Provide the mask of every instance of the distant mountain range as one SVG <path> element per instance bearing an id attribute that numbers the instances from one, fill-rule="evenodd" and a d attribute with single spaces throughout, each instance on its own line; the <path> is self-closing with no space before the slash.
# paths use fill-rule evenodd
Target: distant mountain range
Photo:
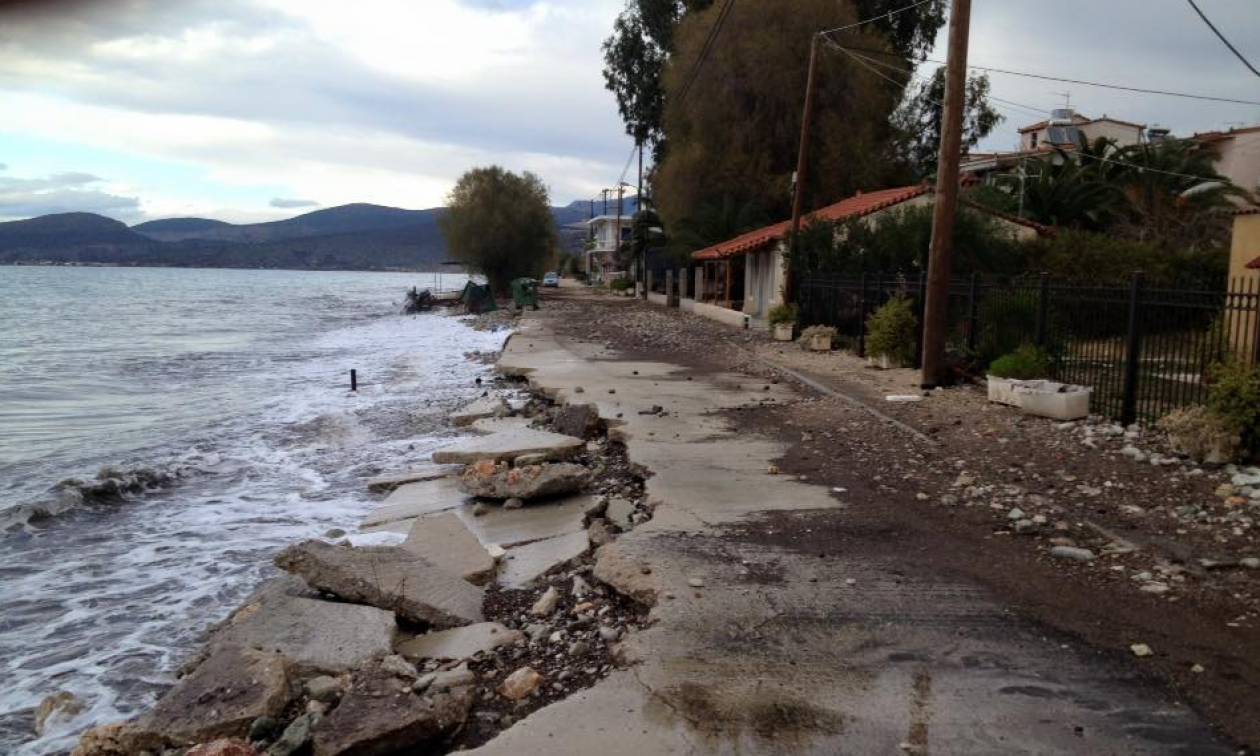
<path id="1" fill-rule="evenodd" d="M 411 210 L 359 203 L 314 211 L 285 220 L 251 224 L 233 224 L 205 218 L 176 218 L 151 221 L 128 227 L 124 223 L 92 213 L 61 213 L 0 224 L 0 263 L 149 265 L 156 266 L 365 270 L 434 270 L 448 259 L 445 241 L 437 225 L 445 208 Z M 571 253 L 581 249 L 585 232 L 565 227 L 588 219 L 592 206 L 582 201 L 553 209 L 563 247 Z"/>

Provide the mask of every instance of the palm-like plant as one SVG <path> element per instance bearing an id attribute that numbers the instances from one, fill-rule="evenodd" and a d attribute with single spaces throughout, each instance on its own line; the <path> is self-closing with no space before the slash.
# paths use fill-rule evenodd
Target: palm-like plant
<path id="1" fill-rule="evenodd" d="M 1191 140 L 1171 140 L 1154 145 L 1141 143 L 1121 149 L 1118 159 L 1123 163 L 1117 177 L 1124 188 L 1133 233 L 1140 239 L 1155 239 L 1182 246 L 1218 237 L 1225 214 L 1234 207 L 1231 198 L 1245 196 L 1244 192 L 1215 170 L 1216 155 L 1211 147 Z"/>
<path id="2" fill-rule="evenodd" d="M 1101 230 L 1115 221 L 1123 207 L 1124 194 L 1113 180 L 1115 173 L 1105 158 L 1116 148 L 1109 140 L 1101 139 L 1090 145 L 1083 140 L 1077 156 L 1056 146 L 1053 155 L 1038 160 L 1032 180 L 1024 185 L 1024 215 L 1043 224 L 1093 230 Z"/>

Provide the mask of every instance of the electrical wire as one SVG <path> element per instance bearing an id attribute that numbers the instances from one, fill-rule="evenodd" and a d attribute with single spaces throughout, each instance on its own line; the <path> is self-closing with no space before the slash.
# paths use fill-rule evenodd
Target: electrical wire
<path id="1" fill-rule="evenodd" d="M 1257 70 L 1247 59 L 1223 34 L 1201 9 L 1194 0 L 1186 0 L 1202 20 L 1229 50 L 1256 76 L 1260 77 L 1260 70 Z"/>
<path id="2" fill-rule="evenodd" d="M 846 25 L 818 32 L 819 35 L 826 36 L 835 33 L 842 32 L 882 20 L 889 19 L 898 14 L 909 11 L 930 3 L 938 2 L 940 0 L 920 0 L 912 4 L 889 11 L 883 14 Z"/>
<path id="3" fill-rule="evenodd" d="M 726 0 L 707 36 L 695 63 L 690 72 L 687 80 L 680 91 L 679 98 L 680 102 L 684 102 L 699 76 L 701 70 L 734 4 L 734 0 Z"/>

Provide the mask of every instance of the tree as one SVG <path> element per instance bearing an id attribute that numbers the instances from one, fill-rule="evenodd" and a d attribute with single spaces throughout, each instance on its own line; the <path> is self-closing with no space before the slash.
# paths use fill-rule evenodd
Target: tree
<path id="1" fill-rule="evenodd" d="M 935 174 L 940 144 L 945 89 L 944 66 L 938 67 L 930 79 L 920 83 L 912 89 L 894 115 L 893 119 L 899 133 L 896 148 L 901 159 L 907 162 L 916 178 L 922 179 Z M 967 82 L 963 126 L 963 144 L 965 149 L 973 148 L 1005 118 L 989 104 L 990 83 L 987 74 L 969 77 Z"/>
<path id="2" fill-rule="evenodd" d="M 529 172 L 518 175 L 497 166 L 469 170 L 460 178 L 448 199 L 448 208 L 439 222 L 452 256 L 467 265 L 473 271 L 485 275 L 496 294 L 506 294 L 512 279 L 538 275 L 556 246 L 556 232 L 546 187 L 537 176 Z"/>
<path id="3" fill-rule="evenodd" d="M 733 206 L 755 205 L 759 214 L 777 219 L 788 216 L 800 131 L 801 107 L 812 38 L 817 31 L 837 27 L 898 6 L 898 2 L 854 2 L 850 0 L 796 0 L 790 4 L 771 0 L 741 0 L 730 10 L 718 39 L 712 46 L 685 102 L 677 95 L 688 80 L 723 6 L 717 3 L 705 11 L 685 14 L 673 32 L 675 49 L 666 66 L 663 132 L 669 146 L 652 177 L 657 206 L 670 231 L 713 206 L 728 202 Z M 824 49 L 820 59 L 811 167 L 807 192 L 809 206 L 819 206 L 855 193 L 908 178 L 886 159 L 894 132 L 889 118 L 904 94 L 902 85 L 872 75 L 851 58 Z M 896 35 L 887 34 L 885 18 L 845 37 L 855 45 L 880 47 L 908 55 L 900 63 L 907 68 L 926 40 L 933 40 L 940 23 L 938 3 L 930 3 L 894 17 Z"/>

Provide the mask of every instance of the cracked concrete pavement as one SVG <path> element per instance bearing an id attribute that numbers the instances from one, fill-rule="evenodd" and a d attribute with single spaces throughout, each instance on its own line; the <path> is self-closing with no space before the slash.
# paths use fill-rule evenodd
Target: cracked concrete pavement
<path id="1" fill-rule="evenodd" d="M 842 523 L 848 502 L 825 488 L 769 472 L 786 450 L 779 442 L 733 431 L 720 412 L 754 403 L 792 401 L 792 388 L 733 373 L 698 373 L 671 364 L 622 360 L 600 345 L 563 341 L 554 336 L 544 313 L 524 319 L 498 363 L 503 373 L 525 377 L 535 389 L 562 403 L 594 403 L 634 462 L 651 472 L 645 490 L 654 508 L 654 518 L 599 551 L 595 575 L 652 605 L 652 626 L 624 641 L 630 664 L 593 687 L 538 711 L 475 751 L 482 754 L 807 753 L 1053 753 L 1233 752 L 1198 716 L 1142 677 L 1134 665 L 1102 655 L 1014 615 L 982 589 L 944 576 L 925 576 L 904 568 L 914 556 L 863 548 L 861 555 L 817 548 L 818 538 L 803 537 L 799 547 L 786 543 L 767 513 L 799 518 L 804 535 L 821 512 Z"/>

